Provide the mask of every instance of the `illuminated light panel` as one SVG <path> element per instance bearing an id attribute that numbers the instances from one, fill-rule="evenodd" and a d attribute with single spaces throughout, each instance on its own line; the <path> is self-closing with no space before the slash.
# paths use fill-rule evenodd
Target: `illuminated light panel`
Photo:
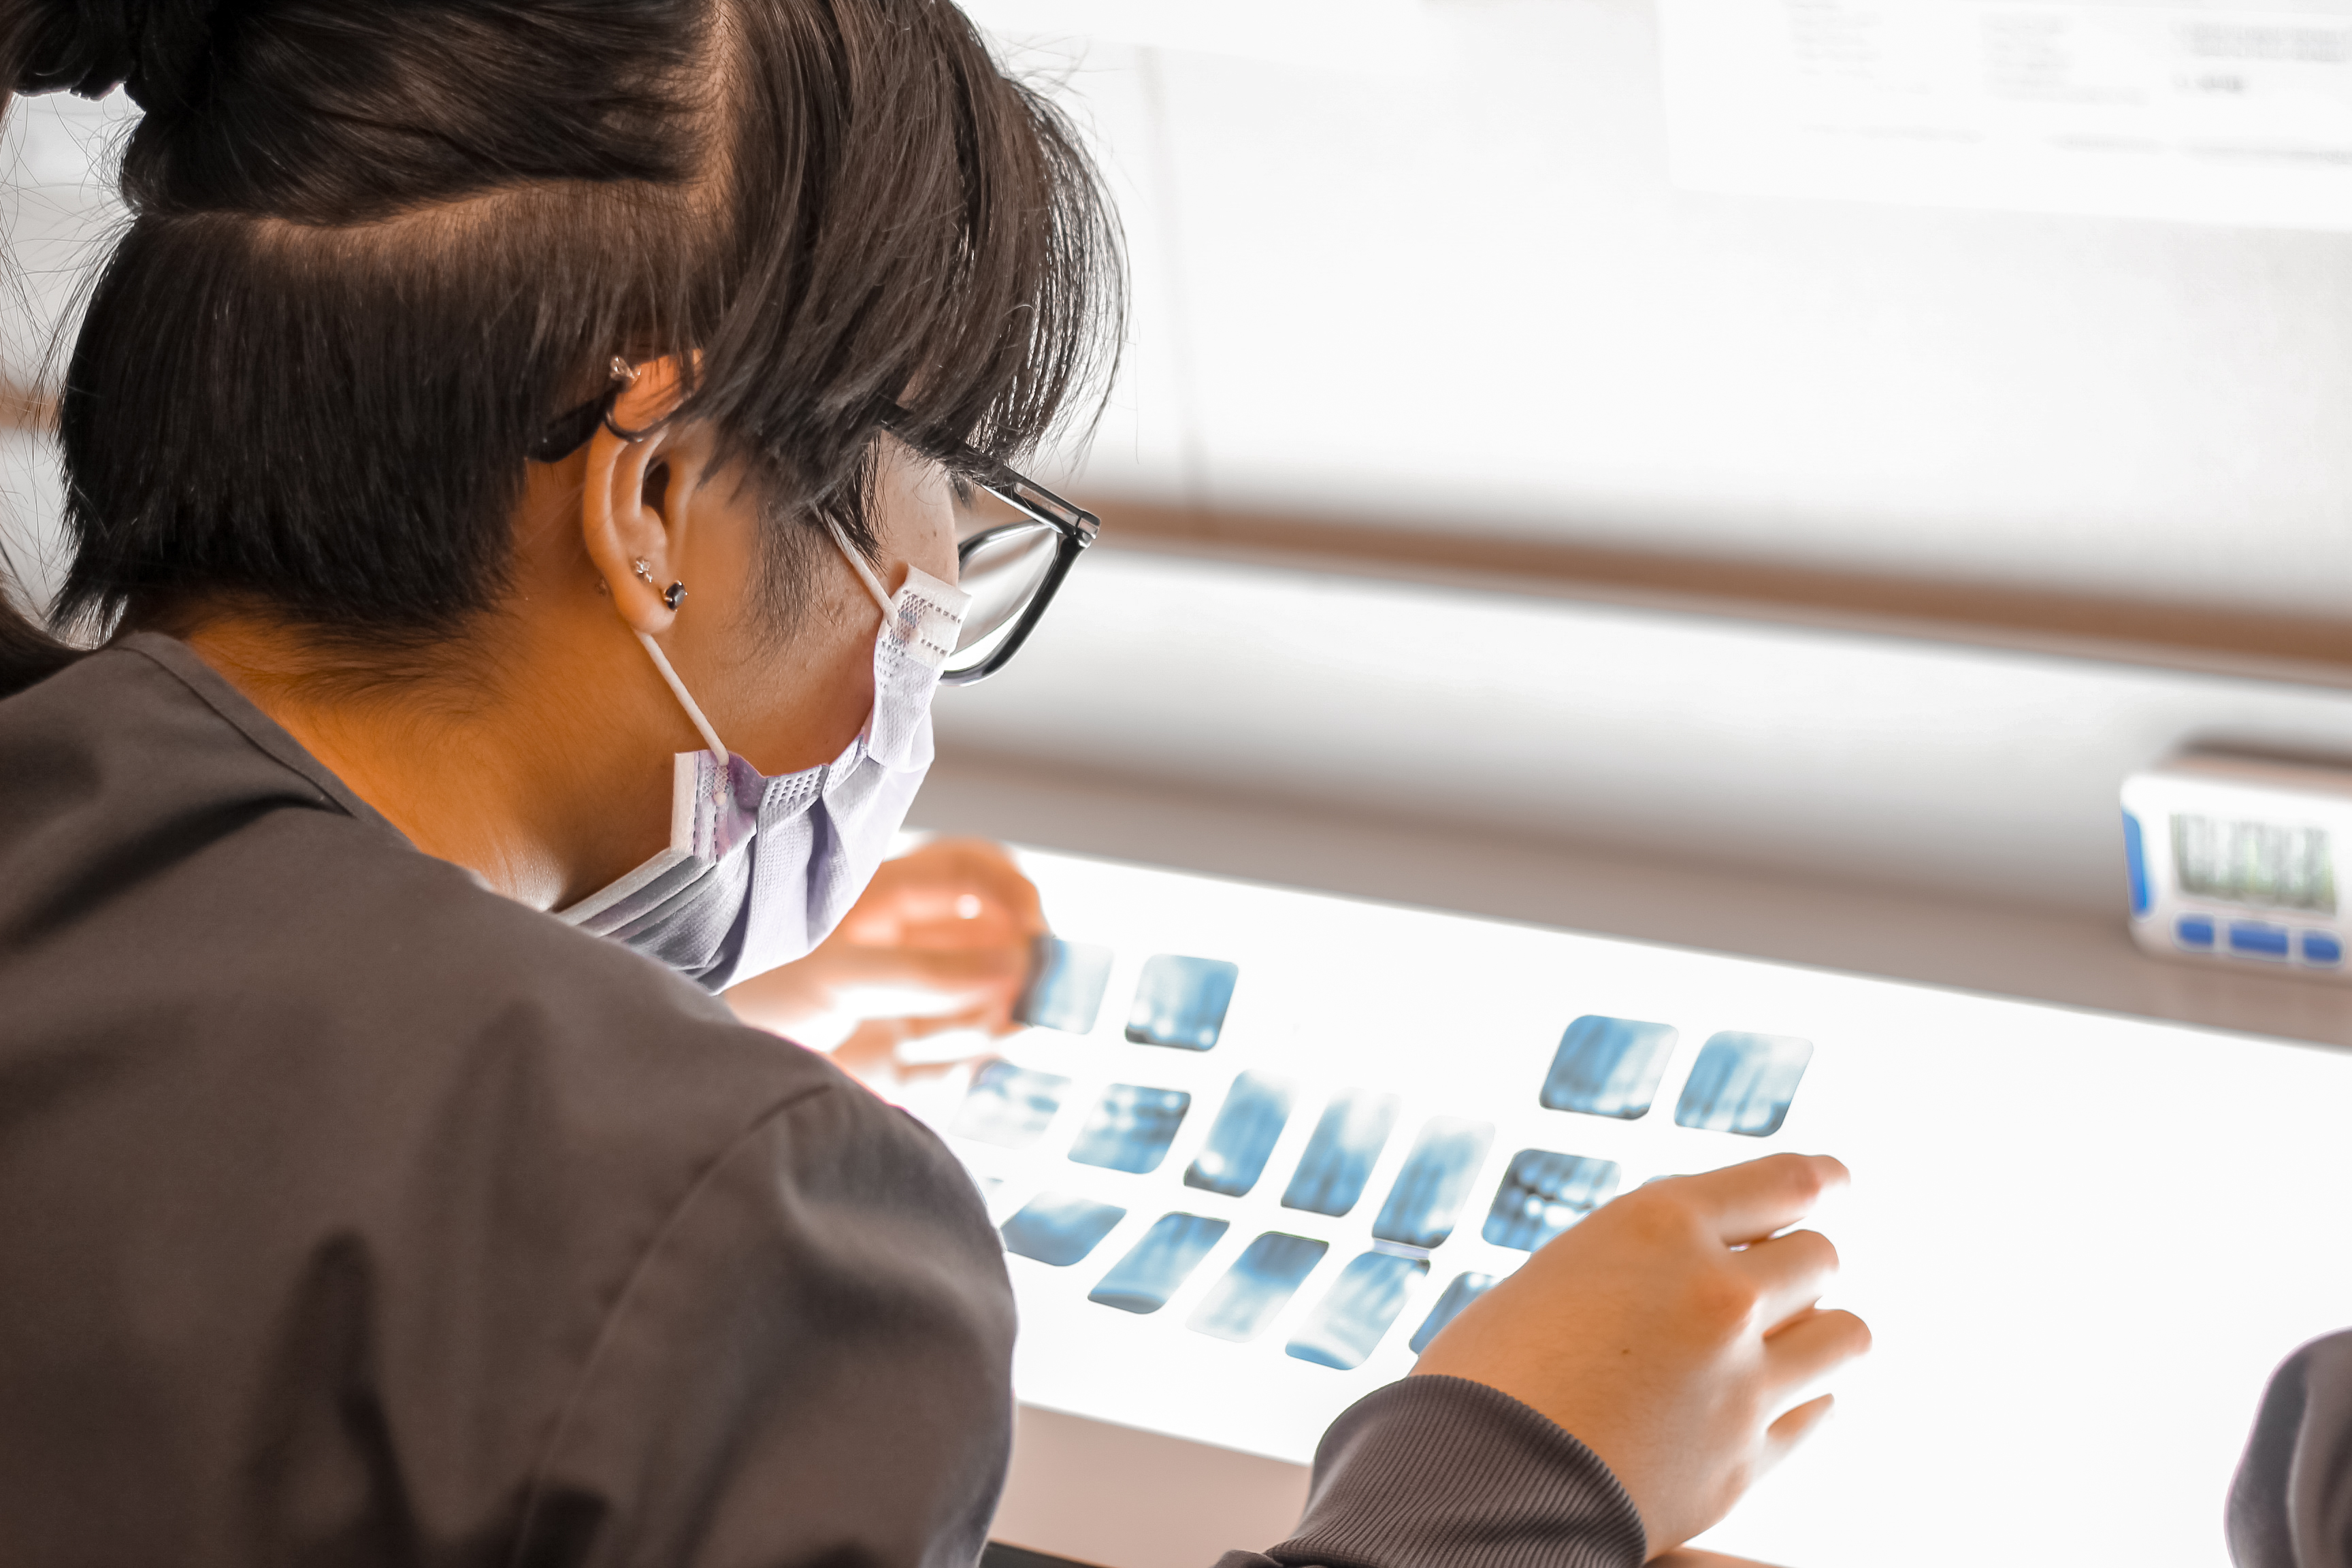
<path id="1" fill-rule="evenodd" d="M 2352 1210 L 2340 1129 L 2352 1121 L 2352 1058 L 2318 1048 L 1031 852 L 1022 858 L 1064 938 L 1110 952 L 1101 1018 L 1084 1035 L 1036 1028 L 1001 1042 L 1007 1068 L 1067 1080 L 1022 1147 L 965 1134 L 961 1090 L 914 1102 L 977 1175 L 1010 1239 L 1040 1198 L 1119 1211 L 1077 1267 L 1009 1255 L 1021 1315 L 1015 1387 L 1026 1404 L 1302 1464 L 1341 1409 L 1410 1369 L 1425 1330 L 1530 1256 L 1486 1235 L 1516 1157 L 1531 1152 L 1593 1163 L 1571 1181 L 1521 1183 L 1543 1222 L 1614 1190 L 1791 1148 L 1840 1154 L 1858 1182 L 1819 1216 L 1846 1265 L 1832 1299 L 1870 1319 L 1877 1351 L 1838 1382 L 1839 1415 L 1702 1543 L 1763 1561 L 1839 1568 L 2006 1562 L 2029 1539 L 2036 1560 L 2199 1565 L 2225 1561 L 2221 1507 L 2264 1379 L 2297 1343 L 2352 1321 L 2352 1253 L 2313 1218 Z M 1238 975 L 1209 1051 L 1131 1043 L 1125 1033 L 1149 960 L 1213 954 Z M 1388 1224 L 1427 1247 L 1375 1235 L 1430 1123 L 1493 1128 L 1445 1236 Z M 1193 1106 L 1149 1173 L 1074 1161 L 1087 1114 L 1113 1085 L 1190 1095 Z M 1654 1080 L 1584 1073 L 1592 1110 L 1546 1107 L 1567 1032 L 1587 1016 L 1673 1030 Z M 1347 1101 L 1322 1201 L 1361 1174 L 1344 1213 L 1284 1205 L 1337 1098 Z M 1044 1091 L 989 1068 L 982 1128 L 1033 1126 Z M 1803 1043 L 1733 1049 L 1732 1072 L 1698 1071 L 1719 1036 Z M 1070 1210 L 1048 1207 L 1040 1250 L 1075 1247 Z"/>

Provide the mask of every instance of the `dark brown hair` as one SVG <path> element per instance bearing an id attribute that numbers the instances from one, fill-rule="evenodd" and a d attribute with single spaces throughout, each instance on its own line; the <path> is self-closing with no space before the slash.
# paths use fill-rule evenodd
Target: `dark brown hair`
<path id="1" fill-rule="evenodd" d="M 0 0 L 0 78 L 22 91 L 127 89 L 146 112 L 124 147 L 121 185 L 133 219 L 100 272 L 64 374 L 59 416 L 72 559 L 51 623 L 89 636 L 193 595 L 240 595 L 341 644 L 394 647 L 447 638 L 500 593 L 530 443 L 554 416 L 600 389 L 611 356 L 699 352 L 683 416 L 707 420 L 766 483 L 780 533 L 832 518 L 863 548 L 877 405 L 904 404 L 919 447 L 967 442 L 1001 459 L 1030 450 L 1115 363 L 1124 297 L 1117 235 L 1096 174 L 1058 112 L 1002 70 L 962 15 L 944 0 Z M 74 657 L 65 646 L 0 605 L 0 696 L 25 687 Z"/>

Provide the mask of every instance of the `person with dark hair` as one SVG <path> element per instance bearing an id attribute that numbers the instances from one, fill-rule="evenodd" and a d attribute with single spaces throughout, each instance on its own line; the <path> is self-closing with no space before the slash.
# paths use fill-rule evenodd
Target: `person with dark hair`
<path id="1" fill-rule="evenodd" d="M 1012 658 L 1098 525 L 1009 468 L 1083 413 L 1115 362 L 1123 307 L 1116 230 L 1093 170 L 1056 111 L 1007 75 L 945 0 L 0 0 L 0 85 L 135 100 L 120 178 L 131 216 L 96 278 L 58 404 L 72 559 L 48 626 L 0 613 L 0 1562 L 968 1564 L 980 1551 L 1007 1464 L 1013 1303 L 998 1239 L 968 1178 L 936 1139 L 814 1055 L 739 1022 L 717 994 L 819 948 L 866 888 L 929 760 L 931 692 Z M 1827 1407 L 1801 1394 L 1867 1342 L 1857 1320 L 1815 1308 L 1836 1257 L 1798 1222 L 1843 1169 L 1787 1155 L 1640 1189 L 1573 1228 L 1439 1335 L 1414 1376 L 1369 1396 L 1331 1428 L 1297 1537 L 1238 1563 L 1634 1564 L 1703 1530 Z M 1014 517 L 959 541 L 952 500 L 985 489 Z"/>

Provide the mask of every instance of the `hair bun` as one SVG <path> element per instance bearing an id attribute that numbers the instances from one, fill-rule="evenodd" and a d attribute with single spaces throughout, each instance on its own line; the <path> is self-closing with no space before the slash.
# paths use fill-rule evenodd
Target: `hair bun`
<path id="1" fill-rule="evenodd" d="M 143 110 L 175 110 L 193 107 L 210 66 L 213 14 L 217 0 L 46 0 L 15 84 L 16 91 L 30 94 L 66 90 L 94 100 L 122 84 Z"/>

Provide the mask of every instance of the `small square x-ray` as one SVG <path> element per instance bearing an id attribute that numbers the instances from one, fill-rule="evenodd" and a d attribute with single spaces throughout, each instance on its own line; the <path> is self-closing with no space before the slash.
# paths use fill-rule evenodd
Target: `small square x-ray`
<path id="1" fill-rule="evenodd" d="M 1090 1301 L 1140 1315 L 1157 1312 L 1183 1283 L 1230 1227 L 1227 1220 L 1173 1212 L 1162 1216 L 1089 1293 Z"/>
<path id="2" fill-rule="evenodd" d="M 1811 1056 L 1812 1043 L 1801 1037 L 1724 1031 L 1710 1037 L 1694 1065 L 1675 1112 L 1676 1124 L 1688 1128 L 1767 1138 L 1780 1130 Z"/>
<path id="3" fill-rule="evenodd" d="M 1237 1076 L 1202 1149 L 1183 1175 L 1185 1185 L 1232 1198 L 1245 1195 L 1256 1184 L 1286 1124 L 1297 1090 L 1292 1079 L 1252 1069 Z"/>
<path id="4" fill-rule="evenodd" d="M 1187 1325 L 1192 1331 L 1235 1342 L 1246 1342 L 1264 1331 L 1286 1304 L 1328 1250 L 1328 1242 L 1270 1231 L 1255 1237 L 1195 1310 Z"/>
<path id="5" fill-rule="evenodd" d="M 1437 1116 L 1425 1122 L 1371 1229 L 1374 1238 L 1424 1249 L 1438 1247 L 1453 1233 L 1462 1205 L 1484 1161 L 1495 1130 L 1486 1122 Z"/>
<path id="6" fill-rule="evenodd" d="M 1208 1051 L 1217 1044 L 1237 981 L 1238 966 L 1229 962 L 1162 953 L 1151 956 L 1143 966 L 1124 1033 L 1129 1042 L 1197 1051 Z"/>
<path id="7" fill-rule="evenodd" d="M 1034 949 L 1032 975 L 1012 1015 L 1016 1022 L 1076 1035 L 1092 1031 L 1098 1016 L 1115 956 L 1108 947 L 1066 942 L 1050 935 L 1037 937 Z"/>
<path id="8" fill-rule="evenodd" d="M 1085 1259 L 1126 1214 L 1125 1208 L 1071 1195 L 1041 1193 L 999 1227 L 1008 1251 L 1055 1267 L 1068 1267 Z"/>
<path id="9" fill-rule="evenodd" d="M 1513 1156 L 1484 1225 L 1482 1236 L 1489 1244 L 1533 1252 L 1614 1195 L 1620 1178 L 1620 1167 L 1612 1162 L 1539 1150 L 1524 1150 Z"/>
<path id="10" fill-rule="evenodd" d="M 1286 1348 L 1291 1357 L 1336 1369 L 1351 1370 L 1362 1364 L 1396 1319 L 1412 1287 L 1429 1270 L 1426 1259 L 1375 1251 L 1351 1259 Z"/>
<path id="11" fill-rule="evenodd" d="M 1158 1169 L 1189 1110 L 1192 1096 L 1184 1091 L 1121 1084 L 1110 1085 L 1087 1117 L 1068 1156 L 1078 1163 L 1139 1174 Z"/>
<path id="12" fill-rule="evenodd" d="M 1346 1215 L 1358 1202 L 1393 1125 L 1398 1107 L 1396 1096 L 1361 1089 L 1346 1089 L 1335 1094 L 1323 1112 L 1281 1200 L 1284 1206 L 1337 1217 Z"/>
<path id="13" fill-rule="evenodd" d="M 1026 1148 L 1042 1135 L 1058 1110 L 1070 1080 L 1065 1077 L 1026 1069 L 1002 1061 L 990 1063 L 977 1073 L 950 1128 L 953 1134 L 1012 1149 Z"/>
<path id="14" fill-rule="evenodd" d="M 1572 1020 L 1563 1035 L 1539 1096 L 1544 1108 L 1627 1120 L 1646 1115 L 1679 1032 L 1672 1026 L 1599 1016 L 1584 1016 Z"/>
<path id="15" fill-rule="evenodd" d="M 1454 1277 L 1409 1342 L 1409 1349 L 1417 1356 L 1424 1351 L 1431 1341 L 1465 1308 L 1481 1296 L 1496 1282 L 1496 1277 L 1476 1272 L 1465 1272 Z"/>

